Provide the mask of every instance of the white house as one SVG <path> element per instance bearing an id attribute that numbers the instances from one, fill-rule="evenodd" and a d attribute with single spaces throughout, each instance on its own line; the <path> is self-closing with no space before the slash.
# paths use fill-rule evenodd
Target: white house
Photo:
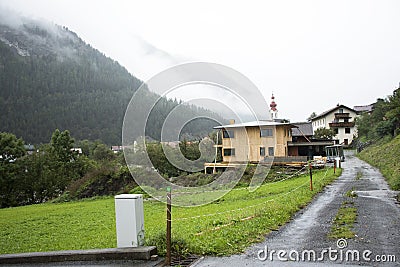
<path id="1" fill-rule="evenodd" d="M 335 139 L 339 140 L 339 144 L 342 144 L 346 146 L 352 143 L 353 137 L 357 135 L 357 131 L 355 123 L 355 119 L 357 116 L 357 111 L 344 105 L 339 105 L 318 115 L 312 119 L 313 132 L 314 131 L 320 128 L 334 129 L 336 135 Z"/>

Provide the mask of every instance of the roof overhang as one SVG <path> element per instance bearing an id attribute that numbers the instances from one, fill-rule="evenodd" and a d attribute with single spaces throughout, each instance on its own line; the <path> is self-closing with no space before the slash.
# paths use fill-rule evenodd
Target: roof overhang
<path id="1" fill-rule="evenodd" d="M 224 129 L 235 128 L 254 127 L 259 127 L 278 126 L 289 126 L 292 128 L 297 128 L 299 127 L 295 125 L 290 123 L 283 123 L 271 121 L 250 121 L 252 122 L 248 122 L 233 124 L 218 126 L 214 127 L 214 129 Z"/>
<path id="2" fill-rule="evenodd" d="M 324 146 L 333 145 L 334 143 L 334 141 L 319 141 L 317 142 L 288 142 L 287 145 L 292 147 L 297 146 Z"/>

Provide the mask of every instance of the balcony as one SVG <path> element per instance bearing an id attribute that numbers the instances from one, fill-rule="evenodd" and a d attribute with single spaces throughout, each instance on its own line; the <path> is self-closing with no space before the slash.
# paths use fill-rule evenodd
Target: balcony
<path id="1" fill-rule="evenodd" d="M 334 116 L 335 114 L 335 118 L 339 119 L 344 118 L 352 118 L 348 115 L 350 115 L 350 113 L 335 113 Z"/>
<path id="2" fill-rule="evenodd" d="M 329 127 L 332 128 L 348 127 L 353 127 L 355 126 L 355 122 L 331 122 L 333 123 L 329 123 Z"/>

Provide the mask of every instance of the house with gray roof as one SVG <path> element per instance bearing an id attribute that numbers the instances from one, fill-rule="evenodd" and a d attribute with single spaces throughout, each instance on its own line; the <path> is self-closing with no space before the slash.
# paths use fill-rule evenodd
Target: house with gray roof
<path id="1" fill-rule="evenodd" d="M 355 123 L 355 119 L 358 115 L 357 111 L 344 105 L 338 105 L 318 115 L 311 120 L 314 133 L 317 129 L 322 128 L 333 129 L 336 134 L 335 138 L 339 140 L 339 144 L 346 146 L 350 145 L 357 134 L 357 129 Z"/>

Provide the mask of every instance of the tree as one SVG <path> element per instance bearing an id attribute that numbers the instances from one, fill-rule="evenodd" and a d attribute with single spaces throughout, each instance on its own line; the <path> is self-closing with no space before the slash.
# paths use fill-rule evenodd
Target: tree
<path id="1" fill-rule="evenodd" d="M 98 144 L 93 151 L 93 159 L 99 161 L 110 161 L 115 159 L 116 157 L 112 150 L 107 146 L 104 144 Z"/>
<path id="2" fill-rule="evenodd" d="M 324 127 L 325 128 L 318 128 L 318 129 L 314 131 L 314 137 L 318 139 L 332 139 L 336 134 L 334 130 L 332 129 L 328 129 Z"/>
<path id="3" fill-rule="evenodd" d="M 157 142 L 153 142 L 151 143 L 147 143 L 146 146 L 147 153 L 153 165 L 158 171 L 161 175 L 165 175 L 167 177 L 171 177 L 178 176 L 180 173 L 179 169 L 177 168 L 173 165 L 171 163 L 166 156 L 163 150 L 163 146 L 161 143 Z M 175 149 L 167 145 L 165 145 L 164 148 L 169 151 L 166 153 L 173 154 L 173 151 L 171 151 Z"/>
<path id="4" fill-rule="evenodd" d="M 357 123 L 359 140 L 363 140 L 374 141 L 378 140 L 386 136 L 390 136 L 392 137 L 400 133 L 400 88 L 394 90 L 393 95 L 389 96 L 385 99 L 379 98 L 374 104 L 374 108 L 371 114 L 363 114 L 361 117 L 357 118 L 356 125 Z"/>
<path id="5" fill-rule="evenodd" d="M 179 143 L 179 147 L 181 152 L 185 158 L 193 161 L 199 159 L 201 155 L 200 153 L 199 146 L 199 142 L 195 141 L 191 142 L 184 138 L 185 139 L 180 142 Z"/>
<path id="6" fill-rule="evenodd" d="M 18 139 L 15 135 L 10 133 L 0 132 L 0 164 L 5 163 L 13 162 L 14 161 L 25 154 L 24 142 L 22 139 Z"/>
<path id="7" fill-rule="evenodd" d="M 317 117 L 317 114 L 314 112 L 313 111 L 307 119 L 307 121 L 310 121 L 308 122 L 312 121 L 313 118 Z"/>
<path id="8" fill-rule="evenodd" d="M 354 119 L 357 127 L 358 140 L 361 141 L 361 140 L 365 141 L 365 139 L 369 139 L 371 131 L 372 124 L 371 119 L 371 115 L 367 113 L 366 113 Z"/>
<path id="9" fill-rule="evenodd" d="M 74 141 L 73 137 L 72 139 L 68 130 L 66 130 L 62 132 L 61 133 L 59 129 L 56 129 L 52 135 L 51 142 L 51 146 L 53 154 L 59 162 L 65 163 L 65 164 L 75 159 L 76 153 L 72 150 L 74 142 Z"/>
<path id="10" fill-rule="evenodd" d="M 18 173 L 19 167 L 17 162 L 19 158 L 25 154 L 24 143 L 22 139 L 18 139 L 14 134 L 2 132 L 0 134 L 0 207 L 4 207 L 13 206 L 17 205 L 17 199 Z"/>
<path id="11" fill-rule="evenodd" d="M 393 131 L 393 126 L 392 122 L 388 120 L 386 120 L 379 122 L 376 126 L 376 130 L 375 130 L 378 137 L 384 137 L 390 135 L 392 135 Z"/>
<path id="12" fill-rule="evenodd" d="M 399 133 L 400 125 L 400 87 L 393 92 L 393 95 L 388 97 L 388 109 L 390 109 L 386 112 L 385 116 L 387 119 L 391 124 L 391 134 L 394 136 Z"/>

